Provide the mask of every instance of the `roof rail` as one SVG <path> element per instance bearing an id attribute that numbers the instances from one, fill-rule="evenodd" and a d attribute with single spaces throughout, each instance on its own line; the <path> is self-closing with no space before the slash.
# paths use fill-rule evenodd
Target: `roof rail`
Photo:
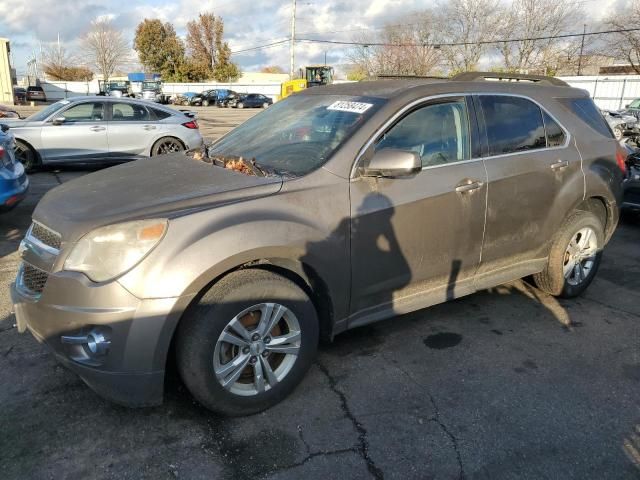
<path id="1" fill-rule="evenodd" d="M 459 81 L 499 81 L 526 82 L 557 86 L 570 87 L 567 83 L 555 77 L 547 76 L 512 73 L 484 72 L 463 72 L 452 77 L 452 80 Z"/>

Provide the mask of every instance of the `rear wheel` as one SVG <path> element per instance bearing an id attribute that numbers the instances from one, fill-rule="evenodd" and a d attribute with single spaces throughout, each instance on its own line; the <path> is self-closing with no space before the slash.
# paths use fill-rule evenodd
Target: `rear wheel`
<path id="1" fill-rule="evenodd" d="M 266 103 L 263 103 L 262 107 L 265 109 L 269 107 L 269 103 L 265 102 Z"/>
<path id="2" fill-rule="evenodd" d="M 209 100 L 205 100 L 207 99 L 203 100 L 202 105 L 202 106 L 207 107 L 208 107 L 210 103 L 209 104 Z"/>
<path id="3" fill-rule="evenodd" d="M 240 102 L 236 104 L 237 108 L 241 109 L 244 108 L 244 104 L 241 102 Z"/>
<path id="4" fill-rule="evenodd" d="M 583 211 L 576 211 L 566 222 L 557 235 L 553 243 L 546 268 L 534 276 L 535 283 L 542 290 L 552 295 L 567 298 L 575 297 L 584 292 L 594 278 L 600 263 L 604 241 L 603 227 L 599 218 L 591 212 Z"/>
<path id="5" fill-rule="evenodd" d="M 165 154 L 180 152 L 185 150 L 185 147 L 180 140 L 172 137 L 164 137 L 155 142 L 151 150 L 151 155 L 154 156 Z"/>
<path id="6" fill-rule="evenodd" d="M 197 305 L 186 313 L 178 328 L 176 346 L 178 370 L 185 384 L 196 399 L 207 408 L 226 415 L 249 415 L 271 407 L 285 398 L 299 383 L 315 357 L 318 341 L 318 320 L 314 306 L 304 291 L 292 281 L 270 272 L 256 269 L 248 269 L 231 273 L 213 286 L 202 298 Z"/>
<path id="7" fill-rule="evenodd" d="M 27 172 L 31 172 L 37 169 L 40 164 L 38 156 L 34 150 L 30 146 L 24 142 L 20 140 L 15 140 L 15 148 L 14 152 L 17 160 L 21 162 Z"/>

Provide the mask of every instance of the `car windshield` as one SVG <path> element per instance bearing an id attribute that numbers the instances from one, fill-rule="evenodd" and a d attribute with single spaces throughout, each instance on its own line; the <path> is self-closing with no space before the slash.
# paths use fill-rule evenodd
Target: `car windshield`
<path id="1" fill-rule="evenodd" d="M 26 120 L 31 121 L 43 121 L 47 119 L 51 115 L 62 108 L 70 103 L 68 100 L 62 100 L 50 105 L 28 117 Z"/>
<path id="2" fill-rule="evenodd" d="M 255 159 L 258 166 L 293 175 L 303 175 L 323 165 L 346 139 L 350 137 L 385 101 L 379 98 L 332 95 L 295 95 L 277 103 L 239 126 L 209 148 L 209 156 L 237 156 L 249 160 Z"/>
<path id="3" fill-rule="evenodd" d="M 640 98 L 634 100 L 629 104 L 629 108 L 640 108 Z"/>

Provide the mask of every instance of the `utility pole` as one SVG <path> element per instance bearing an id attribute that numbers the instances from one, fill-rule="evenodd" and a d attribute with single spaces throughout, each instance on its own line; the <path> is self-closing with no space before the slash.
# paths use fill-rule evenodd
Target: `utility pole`
<path id="1" fill-rule="evenodd" d="M 585 36 L 586 32 L 586 24 L 584 24 L 583 29 L 583 33 L 581 41 L 581 45 L 579 57 L 577 75 L 580 76 L 581 74 L 582 60 L 584 45 Z"/>
<path id="2" fill-rule="evenodd" d="M 291 28 L 290 51 L 290 79 L 294 79 L 295 67 L 295 33 L 296 11 L 296 0 L 292 0 L 292 5 Z"/>

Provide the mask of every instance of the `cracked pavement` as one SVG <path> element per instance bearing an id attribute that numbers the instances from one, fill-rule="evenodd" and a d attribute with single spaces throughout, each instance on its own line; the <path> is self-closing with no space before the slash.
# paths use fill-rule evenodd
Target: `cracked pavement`
<path id="1" fill-rule="evenodd" d="M 445 304 L 344 333 L 320 348 L 318 359 L 293 395 L 267 412 L 244 418 L 219 418 L 198 406 L 171 370 L 162 407 L 129 410 L 99 398 L 73 374 L 57 364 L 51 355 L 29 335 L 17 335 L 7 291 L 18 266 L 17 248 L 37 199 L 59 183 L 84 174 L 84 170 L 35 173 L 30 197 L 14 211 L 0 217 L 0 433 L 0 479 L 94 478 L 99 479 L 372 479 L 611 479 L 640 478 L 640 214 L 626 216 L 605 253 L 598 277 L 584 296 L 574 301 L 556 301 L 520 280 Z"/>

